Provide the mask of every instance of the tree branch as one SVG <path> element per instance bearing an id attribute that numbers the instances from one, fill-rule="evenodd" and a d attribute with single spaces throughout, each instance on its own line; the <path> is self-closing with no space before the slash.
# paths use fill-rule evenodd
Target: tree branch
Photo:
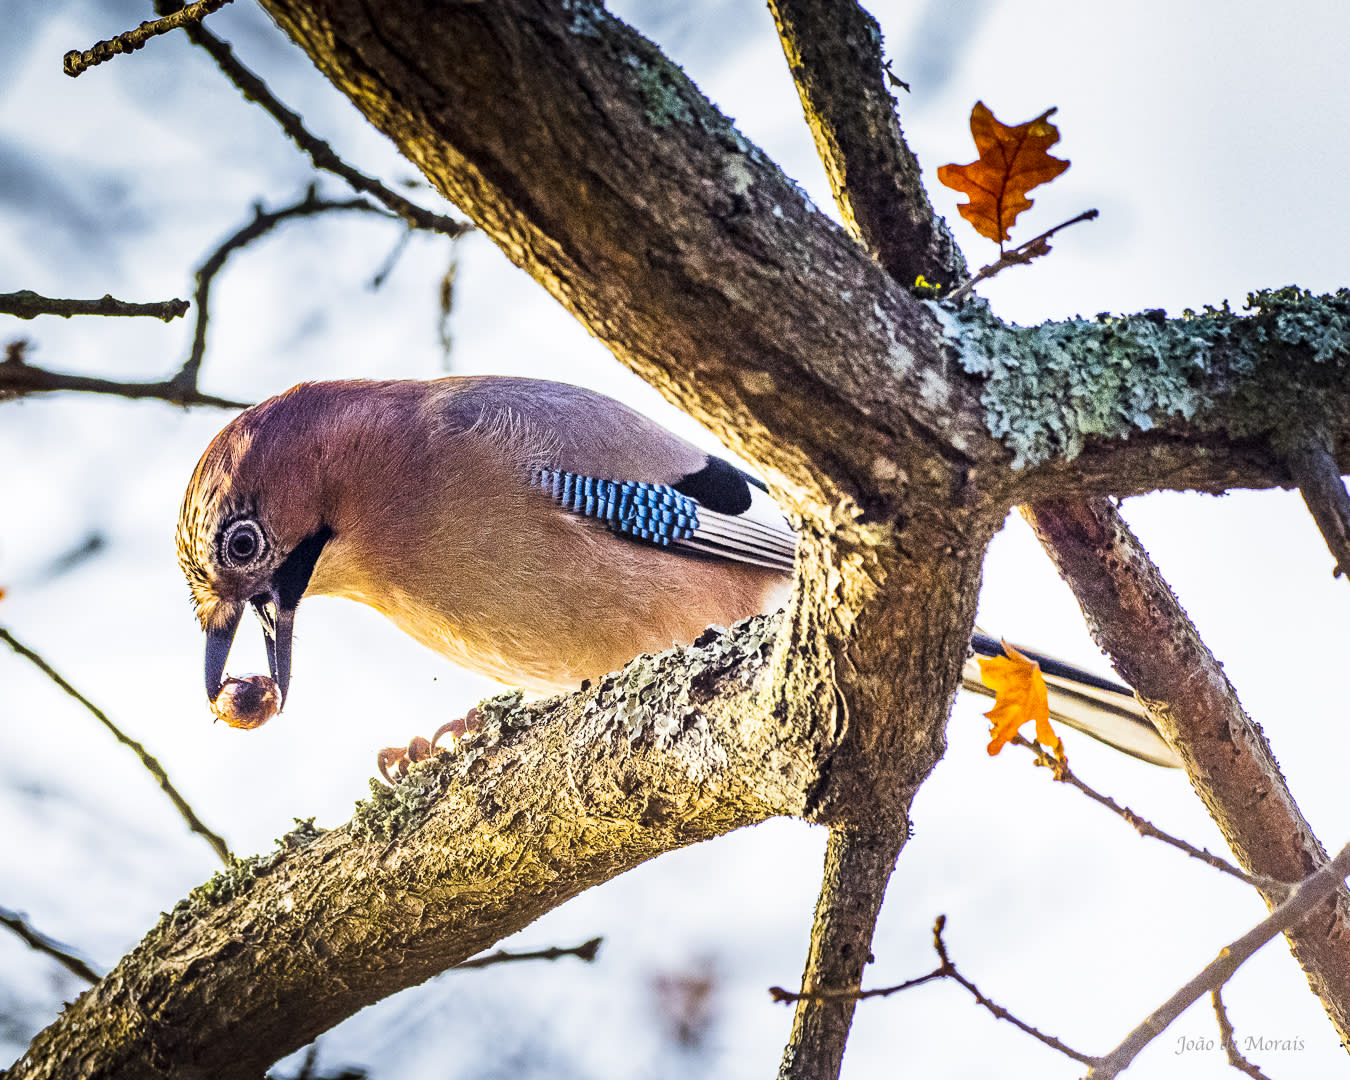
<path id="1" fill-rule="evenodd" d="M 227 866 L 234 860 L 223 838 L 205 826 L 187 801 L 178 791 L 157 759 L 147 751 L 141 743 L 125 734 L 96 706 L 69 683 L 38 654 L 21 643 L 6 628 L 0 627 L 0 639 L 10 646 L 12 650 L 32 663 L 65 692 L 74 698 L 97 718 L 117 741 L 135 753 L 143 766 L 154 778 L 161 789 L 170 800 L 193 832 L 203 837 Z"/>
<path id="2" fill-rule="evenodd" d="M 1285 457 L 1290 471 L 1335 561 L 1334 576 L 1350 575 L 1350 497 L 1325 432 L 1305 429 L 1294 436 Z"/>
<path id="3" fill-rule="evenodd" d="M 167 322 L 186 313 L 189 307 L 188 302 L 180 299 L 148 303 L 137 303 L 118 300 L 109 295 L 97 300 L 56 299 L 45 297 L 28 290 L 0 295 L 0 314 L 15 316 L 22 319 L 31 319 L 42 314 L 52 314 L 67 318 L 78 315 L 129 316 L 155 317 Z"/>
<path id="4" fill-rule="evenodd" d="M 1306 920 L 1339 890 L 1350 869 L 1350 843 L 1334 858 L 1303 881 L 1289 899 L 1249 932 L 1220 950 L 1219 956 L 1143 1021 L 1115 1050 L 1099 1059 L 1089 1070 L 1089 1080 L 1110 1080 L 1124 1070 L 1144 1048 L 1203 994 L 1215 991 L 1227 982 L 1243 963 L 1261 947 L 1282 932 L 1288 933 Z"/>
<path id="5" fill-rule="evenodd" d="M 99 41 L 87 51 L 71 50 L 63 58 L 64 71 L 68 76 L 77 77 L 85 70 L 108 60 L 117 55 L 138 50 L 152 38 L 182 27 L 199 25 L 199 21 L 232 0 L 198 0 L 159 20 L 142 22 L 136 29 L 123 33 L 112 39 Z"/>
<path id="6" fill-rule="evenodd" d="M 891 873 L 909 832 L 907 817 L 887 828 L 862 829 L 841 826 L 830 829 L 822 888 L 818 901 L 802 985 L 805 993 L 799 998 L 791 1034 L 779 1071 L 779 1080 L 831 1080 L 839 1073 L 865 964 L 871 959 L 872 937 Z"/>
<path id="7" fill-rule="evenodd" d="M 770 0 L 780 38 L 820 157 L 847 229 L 876 257 L 900 286 L 912 288 L 919 275 L 949 291 L 969 276 L 964 260 L 944 221 L 934 211 L 922 183 L 920 165 L 901 134 L 895 102 L 887 86 L 881 34 L 875 19 L 852 0 Z"/>
<path id="8" fill-rule="evenodd" d="M 77 977 L 89 983 L 97 983 L 101 977 L 69 948 L 33 928 L 20 913 L 0 907 L 0 923 L 12 931 L 33 949 L 48 955 Z"/>
<path id="9" fill-rule="evenodd" d="M 116 968 L 35 1039 L 6 1080 L 48 1077 L 117 1080 L 183 1071 L 225 1080 L 255 1080 L 271 1063 L 368 1004 L 471 958 L 577 893 L 659 854 L 777 814 L 802 812 L 815 776 L 815 735 L 783 725 L 767 711 L 774 619 L 755 619 L 698 646 L 639 659 L 584 693 L 523 706 L 508 696 L 478 706 L 483 724 L 436 760 L 419 764 L 396 790 L 373 783 L 372 797 L 342 829 L 322 832 L 304 824 L 271 856 L 238 861 L 170 912 Z"/>
<path id="10" fill-rule="evenodd" d="M 1210 994 L 1220 1032 L 1221 1042 L 1230 1065 L 1256 1080 L 1270 1080 L 1256 1065 L 1246 1059 L 1238 1050 L 1234 1037 L 1234 1028 L 1228 1016 L 1223 1002 L 1221 988 L 1215 988 Z"/>
<path id="11" fill-rule="evenodd" d="M 1260 889 L 1282 901 L 1286 898 L 1292 886 L 1270 878 L 1258 878 L 1243 872 L 1226 860 L 1205 849 L 1201 849 L 1162 830 L 1127 807 L 1121 806 L 1112 798 L 1097 791 L 1079 778 L 1064 760 L 1050 760 L 1042 748 L 1019 734 L 1010 741 L 1036 754 L 1039 764 L 1050 764 L 1052 779 L 1075 788 L 1087 797 L 1115 814 L 1132 826 L 1142 836 L 1156 839 L 1244 883 Z"/>
<path id="12" fill-rule="evenodd" d="M 310 158 L 316 168 L 330 172 L 346 181 L 355 190 L 372 196 L 412 227 L 456 238 L 473 229 L 472 224 L 425 210 L 342 160 L 327 142 L 316 137 L 305 128 L 300 116 L 285 106 L 271 91 L 265 82 L 235 57 L 232 47 L 198 22 L 186 27 L 189 39 L 210 54 L 222 71 L 243 93 L 246 99 L 256 102 L 278 122 L 287 136 Z M 156 0 L 156 10 L 161 14 L 183 10 L 181 0 Z"/>
<path id="13" fill-rule="evenodd" d="M 1230 683 L 1149 557 L 1115 509 L 1105 500 L 1039 502 L 1023 512 L 1083 608 L 1094 637 L 1149 710 L 1151 719 L 1181 757 L 1192 784 L 1243 867 L 1252 875 L 1287 883 L 1301 880 L 1327 862 L 1326 852 L 1297 808 L 1263 733 L 1244 712 Z M 1344 1041 L 1350 1034 L 1350 898 L 1340 893 L 1328 903 L 1325 918 L 1296 926 L 1288 934 L 1292 950 Z M 1264 894 L 1271 907 L 1281 899 L 1272 891 Z"/>
<path id="14" fill-rule="evenodd" d="M 595 937 L 577 946 L 564 948 L 555 946 L 540 950 L 517 952 L 499 950 L 488 955 L 471 959 L 455 965 L 455 970 L 477 969 L 506 963 L 537 960 L 546 960 L 551 961 L 568 956 L 575 956 L 588 964 L 595 961 L 603 937 Z"/>
<path id="15" fill-rule="evenodd" d="M 363 198 L 333 200 L 319 197 L 316 186 L 312 183 L 299 201 L 275 211 L 265 211 L 260 202 L 254 204 L 254 219 L 223 241 L 206 259 L 197 270 L 195 276 L 197 285 L 194 297 L 196 316 L 193 340 L 188 357 L 178 372 L 169 382 L 184 393 L 195 393 L 206 346 L 210 290 L 215 277 L 223 268 L 230 255 L 265 235 L 287 220 L 332 212 L 353 211 L 392 217 L 387 211 Z"/>
<path id="16" fill-rule="evenodd" d="M 240 409 L 248 407 L 246 403 L 202 393 L 194 389 L 185 390 L 174 380 L 150 382 L 128 382 L 56 372 L 24 363 L 0 362 L 0 402 L 37 393 L 72 391 L 113 395 L 135 400 L 154 399 L 182 406 L 206 406 L 227 409 Z"/>

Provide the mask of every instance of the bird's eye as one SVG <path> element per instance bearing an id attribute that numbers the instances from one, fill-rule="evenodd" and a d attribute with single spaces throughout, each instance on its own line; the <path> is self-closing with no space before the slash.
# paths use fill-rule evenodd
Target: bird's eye
<path id="1" fill-rule="evenodd" d="M 260 528 L 253 520 L 243 519 L 230 524 L 224 531 L 221 538 L 220 547 L 223 562 L 232 568 L 244 568 L 257 561 L 262 555 L 267 544 Z"/>

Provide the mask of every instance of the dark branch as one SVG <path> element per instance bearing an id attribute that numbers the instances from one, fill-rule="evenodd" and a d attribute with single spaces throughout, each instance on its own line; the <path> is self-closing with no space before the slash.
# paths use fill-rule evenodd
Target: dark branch
<path id="1" fill-rule="evenodd" d="M 1245 1058 L 1238 1049 L 1234 1037 L 1234 1028 L 1228 1016 L 1223 1002 L 1220 988 L 1215 988 L 1210 994 L 1220 1032 L 1222 1043 L 1229 1065 L 1257 1080 L 1270 1080 L 1255 1064 Z"/>
<path id="2" fill-rule="evenodd" d="M 949 291 L 968 276 L 965 262 L 944 221 L 934 211 L 923 186 L 919 163 L 902 135 L 889 89 L 880 30 L 875 19 L 852 0 L 770 0 L 781 40 L 816 146 L 846 226 L 902 287 L 912 288 L 920 275 Z"/>
<path id="3" fill-rule="evenodd" d="M 199 267 L 195 275 L 197 286 L 194 296 L 196 316 L 192 346 L 183 366 L 170 382 L 184 394 L 195 392 L 205 352 L 209 312 L 210 290 L 215 277 L 223 268 L 231 254 L 265 235 L 287 220 L 331 212 L 354 211 L 393 217 L 389 212 L 365 199 L 332 200 L 319 197 L 315 185 L 311 184 L 302 199 L 291 205 L 275 211 L 265 211 L 260 203 L 255 204 L 253 220 L 226 239 Z"/>
<path id="4" fill-rule="evenodd" d="M 125 32 L 112 39 L 99 41 L 87 51 L 73 50 L 65 54 L 63 61 L 64 72 L 69 76 L 77 77 L 85 70 L 106 61 L 119 54 L 133 52 L 141 48 L 152 38 L 182 27 L 199 26 L 201 20 L 232 0 L 198 0 L 167 16 L 153 21 L 142 22 L 136 29 Z"/>
<path id="5" fill-rule="evenodd" d="M 1350 575 L 1350 497 L 1324 431 L 1304 430 L 1295 435 L 1286 453 L 1286 459 L 1293 477 L 1336 563 L 1334 576 Z"/>
<path id="6" fill-rule="evenodd" d="M 844 826 L 831 827 L 823 877 L 802 984 L 805 995 L 799 998 L 792 1031 L 779 1069 L 779 1080 L 810 1080 L 837 1076 L 849 1035 L 856 997 L 866 962 L 871 958 L 871 945 L 877 919 L 895 862 L 909 832 L 906 818 L 888 828 L 871 830 Z"/>
<path id="7" fill-rule="evenodd" d="M 595 961 L 603 937 L 595 937 L 579 945 L 570 948 L 552 947 L 541 950 L 514 952 L 499 950 L 490 954 L 465 961 L 456 965 L 454 970 L 477 969 L 504 963 L 523 961 L 544 960 L 552 961 L 567 956 L 574 956 L 588 963 Z"/>
<path id="8" fill-rule="evenodd" d="M 330 172 L 342 178 L 355 190 L 372 196 L 412 227 L 455 237 L 473 229 L 473 225 L 420 207 L 343 161 L 326 141 L 319 139 L 305 128 L 300 116 L 285 106 L 271 91 L 265 82 L 235 57 L 231 46 L 199 23 L 188 26 L 187 33 L 191 41 L 209 53 L 223 72 L 243 93 L 246 98 L 257 103 L 279 123 L 285 133 L 311 160 L 316 168 Z M 181 9 L 181 0 L 156 0 L 156 10 L 162 13 Z"/>
<path id="9" fill-rule="evenodd" d="M 72 391 L 106 394 L 133 399 L 153 399 L 183 406 L 206 406 L 230 409 L 246 408 L 248 404 L 201 393 L 193 388 L 184 389 L 176 380 L 152 382 L 127 382 L 55 372 L 10 360 L 0 364 L 0 402 L 37 393 Z"/>
<path id="10" fill-rule="evenodd" d="M 0 907 L 0 923 L 11 930 L 33 949 L 51 957 L 76 976 L 92 984 L 102 979 L 88 964 L 77 956 L 72 949 L 39 932 L 28 923 L 22 914 Z"/>
<path id="11" fill-rule="evenodd" d="M 224 840 L 202 822 L 190 805 L 174 786 L 163 768 L 141 743 L 122 732 L 105 713 L 77 690 L 38 654 L 21 643 L 6 628 L 0 627 L 0 639 L 6 643 L 18 654 L 31 662 L 63 690 L 90 711 L 121 744 L 133 751 L 193 831 L 203 837 L 228 867 L 234 861 Z"/>
<path id="12" fill-rule="evenodd" d="M 0 295 L 0 315 L 12 315 L 22 319 L 31 319 L 43 314 L 57 315 L 66 318 L 78 315 L 125 316 L 155 317 L 167 322 L 184 314 L 189 308 L 188 302 L 180 299 L 148 303 L 125 302 L 108 295 L 96 300 L 56 299 L 42 296 L 29 290 Z"/>
<path id="13" fill-rule="evenodd" d="M 978 1004 L 990 1011 L 996 1018 L 1007 1021 L 1052 1049 L 1084 1064 L 1093 1064 L 1097 1059 L 1073 1049 L 1054 1037 L 1043 1033 L 991 1000 L 970 980 L 961 974 L 950 958 L 942 935 L 945 928 L 946 916 L 940 915 L 934 925 L 934 946 L 940 960 L 939 966 L 930 973 L 892 986 L 868 990 L 854 989 L 813 989 L 794 994 L 779 987 L 770 987 L 770 994 L 775 1002 L 815 1001 L 825 1003 L 862 1000 L 887 997 L 938 979 L 950 978 L 969 991 Z"/>
<path id="14" fill-rule="evenodd" d="M 1030 751 L 1037 756 L 1039 762 L 1050 765 L 1053 778 L 1057 781 L 1066 783 L 1125 820 L 1141 835 L 1159 840 L 1208 865 L 1245 883 L 1282 899 L 1286 897 L 1291 887 L 1273 879 L 1248 875 L 1226 860 L 1204 849 L 1197 848 L 1187 842 L 1160 829 L 1128 808 L 1120 806 L 1113 799 L 1098 792 L 1083 781 L 1072 772 L 1066 760 L 1049 758 L 1043 749 L 1019 734 L 1010 741 Z"/>

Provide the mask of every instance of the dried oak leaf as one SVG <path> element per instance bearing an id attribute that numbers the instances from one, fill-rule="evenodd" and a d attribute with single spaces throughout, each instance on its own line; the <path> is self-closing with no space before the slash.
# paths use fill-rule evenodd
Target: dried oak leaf
<path id="1" fill-rule="evenodd" d="M 1053 179 L 1069 167 L 1069 161 L 1052 157 L 1047 150 L 1060 138 L 1058 130 L 1048 119 L 1057 109 L 1052 108 L 1033 120 L 1011 128 L 997 120 L 983 102 L 977 102 L 971 113 L 970 127 L 979 155 L 976 161 L 966 165 L 949 164 L 939 167 L 937 175 L 940 182 L 969 196 L 970 202 L 958 206 L 959 213 L 982 235 L 1001 244 L 1010 239 L 1009 231 L 1018 215 L 1034 204 L 1025 195 L 1030 189 Z"/>
<path id="2" fill-rule="evenodd" d="M 1036 721 L 1036 742 L 1049 749 L 1059 760 L 1065 760 L 1062 743 L 1051 727 L 1049 721 L 1048 691 L 1038 663 L 1003 641 L 1004 657 L 978 658 L 982 682 L 995 692 L 995 706 L 985 714 L 991 721 L 991 740 L 987 748 L 990 755 L 997 755 L 1004 745 L 1015 737 L 1026 722 Z"/>

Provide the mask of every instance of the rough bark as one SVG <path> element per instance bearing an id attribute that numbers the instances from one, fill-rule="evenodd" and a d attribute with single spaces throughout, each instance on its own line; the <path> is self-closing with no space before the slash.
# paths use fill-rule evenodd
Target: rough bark
<path id="1" fill-rule="evenodd" d="M 878 22 L 852 0 L 770 0 L 780 37 L 819 154 L 847 229 L 876 257 L 899 285 L 910 287 L 919 275 L 948 292 L 968 276 L 964 260 L 943 220 L 934 212 L 923 185 L 918 161 L 902 137 L 888 81 Z"/>
<path id="2" fill-rule="evenodd" d="M 1298 882 L 1328 862 L 1327 853 L 1300 812 L 1261 729 L 1245 713 L 1223 671 L 1140 544 L 1108 501 L 1039 502 L 1026 515 L 1083 607 L 1095 639 L 1148 707 L 1155 724 L 1182 758 L 1192 784 L 1243 867 L 1250 872 L 1287 883 Z M 1286 932 L 1292 950 L 1344 1042 L 1350 1037 L 1350 895 L 1343 886 L 1311 917 Z M 1268 893 L 1267 904 L 1273 908 L 1285 897 Z"/>
<path id="3" fill-rule="evenodd" d="M 276 855 L 239 862 L 165 916 L 132 953 L 40 1035 L 8 1073 L 8 1080 L 195 1078 L 257 1080 L 269 1065 L 352 1013 L 476 954 L 579 892 L 659 854 L 774 815 L 801 813 L 817 775 L 818 737 L 775 721 L 764 707 L 774 621 L 756 620 L 696 648 L 640 659 L 587 693 L 526 707 L 500 699 L 482 710 L 486 725 L 444 760 L 420 767 L 396 791 L 385 788 L 344 828 L 321 834 L 303 828 L 283 839 Z"/>

